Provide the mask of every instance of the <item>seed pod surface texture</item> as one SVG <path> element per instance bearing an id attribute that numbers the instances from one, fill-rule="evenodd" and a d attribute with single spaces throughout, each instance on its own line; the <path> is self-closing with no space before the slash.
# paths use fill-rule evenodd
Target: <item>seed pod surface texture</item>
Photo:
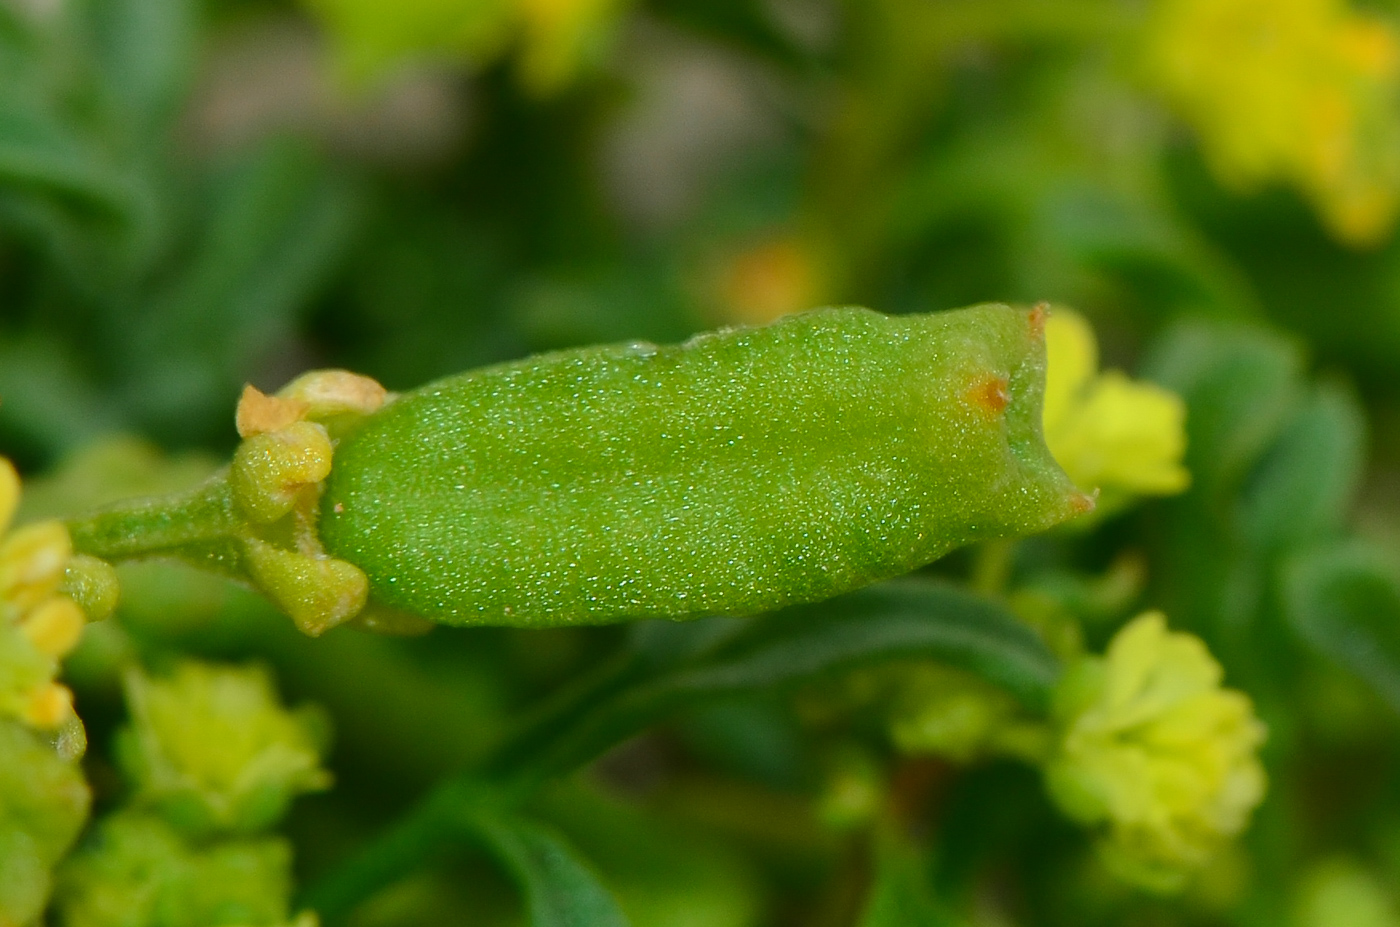
<path id="1" fill-rule="evenodd" d="M 1041 313 L 985 304 L 954 312 L 890 317 L 859 308 L 825 308 L 759 327 L 700 335 L 680 346 L 614 345 L 546 354 L 446 378 L 399 397 L 341 441 L 321 504 L 321 537 L 328 553 L 358 565 L 370 578 L 372 601 L 453 625 L 500 624 L 533 627 L 703 613 L 750 614 L 795 602 L 819 600 L 917 568 L 970 541 L 1041 531 L 1089 507 L 1046 451 L 1040 430 L 1044 359 Z"/>

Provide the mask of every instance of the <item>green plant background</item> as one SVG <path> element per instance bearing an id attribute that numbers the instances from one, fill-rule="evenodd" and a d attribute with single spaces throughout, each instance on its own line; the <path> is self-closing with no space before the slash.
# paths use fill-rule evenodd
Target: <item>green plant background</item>
<path id="1" fill-rule="evenodd" d="M 1194 124 L 1141 66 L 1155 5 L 1101 0 L 684 0 L 554 4 L 577 18 L 547 29 L 507 2 L 11 0 L 0 7 L 0 448 L 25 472 L 28 514 L 72 513 L 119 497 L 188 486 L 234 447 L 233 406 L 245 381 L 271 391 L 305 368 L 345 366 L 399 390 L 476 365 L 566 346 L 635 339 L 663 342 L 816 304 L 858 304 L 897 314 L 994 300 L 1072 304 L 1096 323 L 1105 360 L 1177 391 L 1187 402 L 1191 491 L 1138 506 L 1081 533 L 1054 533 L 1016 548 L 1010 581 L 1059 602 L 1095 651 L 1140 607 L 1162 607 L 1175 627 L 1201 636 L 1268 725 L 1269 796 L 1238 849 L 1183 894 L 1163 898 L 1114 882 L 1022 764 L 901 758 L 864 707 L 826 704 L 857 668 L 931 655 L 980 672 L 1034 706 L 1049 699 L 1055 648 L 982 601 L 922 579 L 793 616 L 591 629 L 454 629 L 402 640 L 342 630 L 311 641 L 253 593 L 157 564 L 124 568 L 119 625 L 93 627 L 66 671 L 93 741 L 85 765 L 99 815 L 125 799 L 110 756 L 124 711 L 118 669 L 135 655 L 154 666 L 181 654 L 270 665 L 288 702 L 319 702 L 332 720 L 334 789 L 299 799 L 286 823 L 302 898 L 330 924 L 743 925 L 1355 925 L 1316 914 L 1305 898 L 1317 867 L 1340 857 L 1391 894 L 1375 925 L 1400 921 L 1400 303 L 1400 244 L 1389 227 L 1361 243 L 1336 234 L 1313 193 L 1283 174 L 1248 185 L 1222 178 Z M 904 813 L 896 827 L 833 828 L 814 810 L 847 749 L 871 757 Z M 977 630 L 952 640 L 908 630 L 908 611 L 933 607 Z M 976 552 L 953 555 L 925 572 L 959 581 L 975 571 Z M 832 615 L 866 615 L 867 637 L 842 639 Z M 1376 1 L 1364 13 L 1400 33 L 1400 8 Z M 1400 124 L 1400 95 L 1384 91 L 1381 119 Z M 1377 159 L 1400 157 L 1384 134 Z"/>

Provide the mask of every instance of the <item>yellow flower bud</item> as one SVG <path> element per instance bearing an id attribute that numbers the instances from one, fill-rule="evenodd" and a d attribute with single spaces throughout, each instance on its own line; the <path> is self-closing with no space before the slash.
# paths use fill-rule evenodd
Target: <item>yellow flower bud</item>
<path id="1" fill-rule="evenodd" d="M 1177 395 L 1152 384 L 1133 381 L 1117 370 L 1097 374 L 1097 348 L 1091 328 L 1081 316 L 1059 308 L 1046 320 L 1047 376 L 1043 421 L 1046 442 L 1054 457 L 1077 485 L 1084 489 L 1100 489 L 1107 495 L 1169 495 L 1186 490 L 1190 476 L 1181 462 L 1185 452 L 1185 405 Z"/>
<path id="2" fill-rule="evenodd" d="M 291 617 L 301 631 L 310 636 L 317 636 L 355 616 L 365 607 L 368 597 L 368 579 L 362 570 L 346 561 L 328 557 L 315 557 L 282 549 L 255 539 L 249 539 L 244 543 L 248 570 L 261 589 Z"/>
<path id="3" fill-rule="evenodd" d="M 250 384 L 245 386 L 237 406 L 235 421 L 238 434 L 244 438 L 280 431 L 304 419 L 309 409 L 309 404 L 298 399 L 279 396 L 268 396 Z"/>
<path id="4" fill-rule="evenodd" d="M 59 727 L 66 721 L 73 717 L 73 697 L 71 691 L 61 684 L 50 682 L 31 691 L 21 711 L 21 720 L 33 727 L 45 730 L 51 730 Z"/>
<path id="5" fill-rule="evenodd" d="M 58 593 L 73 559 L 71 538 L 63 523 L 53 520 L 32 524 L 9 533 L 0 543 L 0 714 L 48 732 L 62 728 L 60 743 L 74 744 L 74 732 L 82 739 L 81 723 L 74 714 L 72 692 L 54 681 L 60 659 L 76 646 L 87 620 L 75 601 Z M 0 535 L 7 528 L 19 501 L 20 486 L 17 474 L 8 460 L 0 457 Z M 75 749 L 63 748 L 63 752 L 81 755 L 81 745 Z"/>
<path id="6" fill-rule="evenodd" d="M 35 646 L 39 651 L 52 658 L 60 658 L 70 652 L 78 643 L 86 622 L 83 612 L 71 599 L 63 596 L 55 596 L 34 609 L 20 624 L 20 630 Z"/>
<path id="7" fill-rule="evenodd" d="M 1046 769 L 1047 783 L 1056 801 L 1070 817 L 1103 828 L 1105 858 L 1119 874 L 1148 888 L 1178 890 L 1224 843 L 1242 831 L 1265 791 L 1265 775 L 1256 753 L 1266 734 L 1245 694 L 1221 687 L 1223 671 L 1197 637 L 1168 631 L 1162 614 L 1150 611 L 1134 620 L 1115 636 L 1104 658 L 1089 658 L 1070 669 L 1056 695 L 1062 740 Z"/>
<path id="8" fill-rule="evenodd" d="M 278 398 L 304 404 L 306 418 L 318 421 L 344 414 L 368 415 L 383 407 L 388 395 L 384 387 L 372 378 L 338 369 L 310 371 L 298 377 L 278 392 Z"/>
<path id="9" fill-rule="evenodd" d="M 71 538 L 63 524 L 55 520 L 32 524 L 11 532 L 0 546 L 0 601 L 21 613 L 26 612 L 56 594 L 72 554 Z"/>
<path id="10" fill-rule="evenodd" d="M 298 421 L 277 431 L 256 434 L 244 440 L 236 450 L 230 471 L 230 484 L 237 502 L 253 521 L 270 524 L 294 509 L 301 490 L 326 478 L 332 467 L 333 446 L 324 427 L 312 422 Z"/>
<path id="11" fill-rule="evenodd" d="M 55 905 L 59 922 L 68 927 L 112 927 L 116 925 L 243 925 L 253 927 L 317 927 L 315 915 L 290 917 L 290 900 L 293 886 L 291 845 L 281 837 L 261 837 L 223 840 L 194 845 L 158 818 L 140 811 L 120 810 L 98 820 L 90 838 L 64 861 L 59 871 Z"/>
<path id="12" fill-rule="evenodd" d="M 891 709 L 889 728 L 892 741 L 904 753 L 937 755 L 957 763 L 969 763 L 988 755 L 1004 753 L 1033 759 L 1044 753 L 1044 732 L 1024 717 L 1019 704 L 1008 692 L 966 671 L 934 664 L 920 664 L 907 669 Z"/>
<path id="13" fill-rule="evenodd" d="M 120 584 L 115 568 L 109 563 L 98 558 L 80 554 L 70 558 L 61 590 L 80 607 L 90 621 L 100 621 L 110 616 L 117 606 L 120 596 Z"/>
<path id="14" fill-rule="evenodd" d="M 7 529 L 18 505 L 20 494 L 20 481 L 17 473 L 12 463 L 6 458 L 0 456 L 0 534 L 4 533 Z"/>

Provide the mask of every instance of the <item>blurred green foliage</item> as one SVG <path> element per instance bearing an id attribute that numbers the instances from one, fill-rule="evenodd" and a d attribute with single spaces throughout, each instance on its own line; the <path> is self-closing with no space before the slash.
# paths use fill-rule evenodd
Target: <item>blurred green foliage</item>
<path id="1" fill-rule="evenodd" d="M 397 388 L 532 351 L 614 340 L 666 340 L 824 304 L 855 303 L 898 314 L 996 300 L 1074 305 L 1098 330 L 1105 366 L 1133 370 L 1185 400 L 1189 491 L 1124 507 L 1090 526 L 948 557 L 923 577 L 756 619 L 541 631 L 471 628 L 396 639 L 341 629 L 313 642 L 252 593 L 158 563 L 121 566 L 123 601 L 115 620 L 91 626 L 65 669 L 93 743 L 83 763 L 95 821 L 58 872 L 57 924 L 283 924 L 309 906 L 328 924 L 629 924 L 639 927 L 1209 925 L 1400 925 L 1400 239 L 1400 6 L 1390 0 L 407 0 L 0 0 L 0 449 L 26 472 L 25 520 L 72 513 L 128 496 L 188 488 L 234 446 L 233 407 L 245 381 L 271 391 L 307 367 L 346 366 Z M 1201 638 L 1265 723 L 1268 795 L 1247 832 L 1175 895 L 1146 892 L 1116 877 L 1022 761 L 1035 748 L 948 750 L 937 719 L 909 708 L 908 679 L 936 679 L 939 698 L 992 718 L 1044 718 L 1059 673 L 1148 607 Z M 298 799 L 277 836 L 218 838 L 183 833 L 134 801 L 124 680 L 137 664 L 162 679 L 190 660 L 267 666 L 290 703 L 317 702 L 331 719 L 333 789 Z M 37 734 L 0 719 L 0 809 L 0 924 L 31 924 L 87 808 L 86 786 Z"/>

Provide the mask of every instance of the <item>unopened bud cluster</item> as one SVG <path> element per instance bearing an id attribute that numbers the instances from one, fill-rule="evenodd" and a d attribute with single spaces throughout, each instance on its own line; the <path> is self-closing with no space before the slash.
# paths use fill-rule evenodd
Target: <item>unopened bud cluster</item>
<path id="1" fill-rule="evenodd" d="M 1045 773 L 1052 794 L 1066 814 L 1101 830 L 1103 859 L 1123 877 L 1149 888 L 1174 891 L 1205 866 L 1220 848 L 1243 831 L 1266 789 L 1265 774 L 1257 754 L 1266 732 L 1246 694 L 1222 687 L 1223 670 L 1196 636 L 1170 632 L 1161 613 L 1150 612 L 1136 618 L 1115 636 L 1103 658 L 1087 657 L 1071 668 L 1057 690 L 1056 716 L 1062 733 Z"/>
<path id="2" fill-rule="evenodd" d="M 0 924 L 28 924 L 41 914 L 51 891 L 51 871 L 76 838 L 87 816 L 91 795 L 76 761 L 86 746 L 85 734 L 73 710 L 72 692 L 56 680 L 61 659 L 77 645 L 89 616 L 102 618 L 115 607 L 116 581 L 110 565 L 89 557 L 74 557 L 68 531 L 58 521 L 47 521 L 9 530 L 20 499 L 20 479 L 10 462 L 0 457 Z"/>
<path id="3" fill-rule="evenodd" d="M 357 615 L 367 603 L 368 579 L 354 564 L 325 555 L 316 532 L 317 509 L 324 482 L 332 468 L 335 435 L 354 421 L 379 409 L 388 398 L 384 388 L 372 379 L 343 371 L 329 370 L 306 373 L 273 396 L 247 386 L 237 409 L 236 424 L 242 440 L 234 456 L 228 477 L 235 504 L 255 531 L 243 541 L 246 570 L 253 581 L 293 618 L 302 632 L 315 636 Z M 279 544 L 258 535 L 279 533 L 271 529 L 285 521 L 291 544 Z"/>
<path id="4" fill-rule="evenodd" d="M 0 715 L 14 718 L 37 730 L 52 731 L 78 725 L 73 709 L 71 692 L 55 680 L 61 659 L 77 645 L 88 617 L 104 618 L 116 604 L 116 578 L 110 566 L 91 557 L 74 556 L 68 530 L 55 519 L 8 530 L 19 502 L 20 485 L 18 476 L 10 462 L 0 457 Z M 81 752 L 81 735 L 63 739 L 73 752 Z"/>
<path id="5" fill-rule="evenodd" d="M 280 704 L 267 673 L 255 667 L 229 667 L 184 660 L 167 677 L 131 670 L 124 681 L 132 721 L 117 736 L 117 760 L 131 789 L 127 804 L 98 823 L 82 846 L 58 869 L 58 920 L 65 927 L 117 927 L 129 924 L 242 924 L 259 927 L 313 927 L 315 915 L 291 916 L 292 854 L 288 841 L 268 834 L 297 795 L 329 786 L 330 776 L 320 765 L 328 728 L 321 714 L 310 707 L 290 711 Z"/>

